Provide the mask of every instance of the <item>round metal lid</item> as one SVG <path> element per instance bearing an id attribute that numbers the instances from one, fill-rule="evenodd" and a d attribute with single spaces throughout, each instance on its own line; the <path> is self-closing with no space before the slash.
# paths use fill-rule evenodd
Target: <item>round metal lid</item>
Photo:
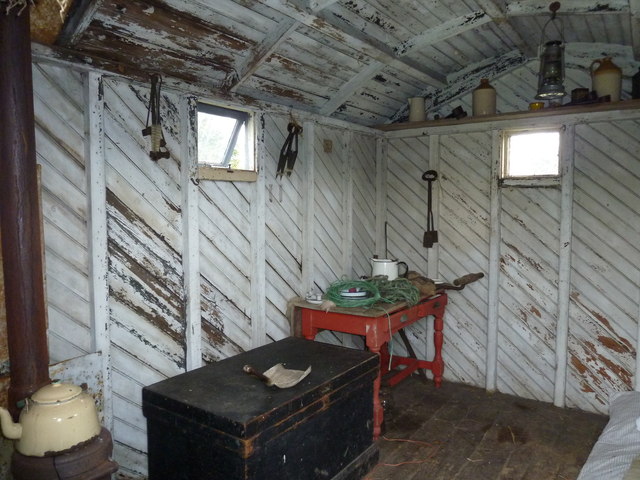
<path id="1" fill-rule="evenodd" d="M 64 402 L 71 400 L 82 393 L 82 388 L 76 385 L 61 383 L 52 383 L 41 388 L 31 396 L 32 400 L 41 404 L 52 404 Z"/>

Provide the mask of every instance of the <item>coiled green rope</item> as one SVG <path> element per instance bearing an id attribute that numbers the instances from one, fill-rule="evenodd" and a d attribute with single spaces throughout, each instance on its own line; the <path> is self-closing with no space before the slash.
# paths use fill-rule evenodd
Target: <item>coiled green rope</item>
<path id="1" fill-rule="evenodd" d="M 355 307 L 368 308 L 379 302 L 388 303 L 396 303 L 404 301 L 410 306 L 417 304 L 420 297 L 419 290 L 405 278 L 398 278 L 389 282 L 386 276 L 379 276 L 370 278 L 366 280 L 340 280 L 332 283 L 328 288 L 324 296 L 324 298 L 329 300 L 341 307 Z M 346 291 L 354 291 L 367 292 L 366 297 L 346 297 L 341 294 Z"/>
<path id="2" fill-rule="evenodd" d="M 330 300 L 338 306 L 345 307 L 361 307 L 365 308 L 370 306 L 377 302 L 381 299 L 378 287 L 373 283 L 363 280 L 339 280 L 331 284 L 324 295 L 324 298 Z M 340 294 L 346 291 L 363 291 L 367 293 L 366 297 L 345 297 Z"/>

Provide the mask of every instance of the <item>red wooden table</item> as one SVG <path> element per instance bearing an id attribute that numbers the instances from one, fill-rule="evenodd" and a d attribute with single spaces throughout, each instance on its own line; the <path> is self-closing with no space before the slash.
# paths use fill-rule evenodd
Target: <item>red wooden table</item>
<path id="1" fill-rule="evenodd" d="M 391 370 L 400 365 L 407 367 L 394 374 L 389 381 L 390 385 L 394 385 L 418 369 L 428 369 L 433 372 L 435 387 L 441 386 L 444 363 L 442 357 L 443 331 L 443 319 L 448 297 L 444 292 L 436 296 L 421 299 L 418 304 L 408 307 L 405 302 L 368 309 L 336 307 L 327 312 L 321 310 L 319 305 L 313 305 L 303 301 L 293 304 L 299 311 L 301 323 L 301 334 L 312 341 L 320 330 L 330 330 L 364 336 L 366 345 L 369 350 L 380 355 L 381 363 L 380 372 L 374 383 L 374 440 L 380 435 L 383 418 L 383 411 L 379 398 L 381 378 L 389 372 L 389 355 L 387 345 L 393 334 L 429 315 L 434 315 L 434 338 L 435 354 L 433 360 L 429 361 L 392 355 Z"/>

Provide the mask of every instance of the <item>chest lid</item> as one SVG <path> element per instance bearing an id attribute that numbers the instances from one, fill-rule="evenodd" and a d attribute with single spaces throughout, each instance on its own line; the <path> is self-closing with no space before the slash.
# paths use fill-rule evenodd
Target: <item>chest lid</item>
<path id="1" fill-rule="evenodd" d="M 328 393 L 333 392 L 350 383 L 360 381 L 374 381 L 380 360 L 376 354 L 293 337 L 289 337 L 154 384 L 143 389 L 143 407 L 146 416 L 151 407 L 161 408 L 166 415 L 175 415 L 240 438 L 249 437 L 265 429 L 317 400 Z M 278 363 L 283 363 L 286 368 L 304 370 L 311 366 L 311 373 L 294 387 L 283 389 L 267 386 L 255 377 L 243 372 L 244 365 L 249 364 L 261 372 Z"/>

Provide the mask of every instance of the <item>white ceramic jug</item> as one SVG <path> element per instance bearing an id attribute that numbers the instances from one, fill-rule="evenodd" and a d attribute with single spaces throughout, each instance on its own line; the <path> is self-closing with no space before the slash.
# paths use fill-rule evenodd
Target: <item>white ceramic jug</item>
<path id="1" fill-rule="evenodd" d="M 610 102 L 616 102 L 620 100 L 622 70 L 614 64 L 610 57 L 606 57 L 602 59 L 594 60 L 591 65 L 592 81 L 592 86 L 599 97 L 610 95 Z M 593 67 L 598 63 L 598 68 L 594 70 Z"/>

